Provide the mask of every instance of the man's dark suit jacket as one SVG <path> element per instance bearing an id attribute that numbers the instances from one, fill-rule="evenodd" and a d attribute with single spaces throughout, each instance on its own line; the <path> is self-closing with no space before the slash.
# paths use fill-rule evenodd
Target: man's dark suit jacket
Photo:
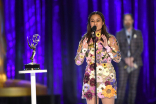
<path id="1" fill-rule="evenodd" d="M 141 56 L 143 49 L 143 41 L 142 34 L 140 30 L 135 30 L 133 27 L 132 32 L 132 34 L 130 44 L 130 49 L 131 57 L 135 58 L 134 59 L 134 61 L 138 66 L 142 66 L 143 65 Z M 124 67 L 127 66 L 124 60 L 124 58 L 128 57 L 127 56 L 128 50 L 128 45 L 126 31 L 125 29 L 120 30 L 122 31 L 117 32 L 116 37 L 119 44 L 120 49 L 121 53 L 121 60 L 119 64 L 120 68 L 122 67 L 126 68 Z"/>

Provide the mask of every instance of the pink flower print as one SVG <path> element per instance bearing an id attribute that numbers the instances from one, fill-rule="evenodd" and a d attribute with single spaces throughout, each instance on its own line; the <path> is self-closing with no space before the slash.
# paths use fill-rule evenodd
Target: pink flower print
<path id="1" fill-rule="evenodd" d="M 98 53 L 102 51 L 102 48 L 101 48 L 97 50 L 96 53 Z"/>
<path id="2" fill-rule="evenodd" d="M 95 61 L 98 63 L 100 63 L 100 59 L 99 59 Z"/>
<path id="3" fill-rule="evenodd" d="M 90 73 L 91 73 L 91 72 L 90 68 L 87 68 L 87 72 Z"/>
<path id="4" fill-rule="evenodd" d="M 101 54 L 97 54 L 96 59 L 100 59 L 101 58 Z"/>
<path id="5" fill-rule="evenodd" d="M 104 52 L 101 52 L 101 58 L 104 54 Z"/>
<path id="6" fill-rule="evenodd" d="M 81 61 L 77 61 L 77 64 L 80 65 L 81 63 Z"/>
<path id="7" fill-rule="evenodd" d="M 106 77 L 106 79 L 105 77 L 106 81 L 112 81 L 111 77 Z"/>
<path id="8" fill-rule="evenodd" d="M 107 63 L 107 59 L 104 59 L 100 62 L 103 63 Z"/>
<path id="9" fill-rule="evenodd" d="M 95 86 L 91 86 L 90 89 L 91 91 L 95 92 Z"/>
<path id="10" fill-rule="evenodd" d="M 106 58 L 102 61 L 106 61 L 107 63 L 107 59 Z"/>
<path id="11" fill-rule="evenodd" d="M 94 56 L 92 55 L 94 54 L 90 54 L 90 57 Z"/>
<path id="12" fill-rule="evenodd" d="M 101 76 L 97 76 L 97 82 L 102 82 L 103 81 Z"/>
<path id="13" fill-rule="evenodd" d="M 90 65 L 90 70 L 93 71 L 94 69 L 94 63 Z"/>
<path id="14" fill-rule="evenodd" d="M 105 47 L 107 51 L 108 52 L 109 52 L 111 48 L 108 46 L 106 47 Z"/>
<path id="15" fill-rule="evenodd" d="M 111 63 L 111 58 L 109 56 L 107 59 L 108 64 L 109 63 Z"/>
<path id="16" fill-rule="evenodd" d="M 91 100 L 93 96 L 92 92 L 89 90 L 83 95 L 87 98 L 85 99 Z"/>
<path id="17" fill-rule="evenodd" d="M 98 44 L 98 48 L 101 49 L 104 47 L 99 43 Z"/>
<path id="18" fill-rule="evenodd" d="M 91 58 L 86 58 L 88 64 L 89 63 L 91 62 Z"/>
<path id="19" fill-rule="evenodd" d="M 86 83 L 88 83 L 89 79 L 89 75 L 90 76 L 88 72 L 86 72 L 84 76 L 83 82 Z"/>
<path id="20" fill-rule="evenodd" d="M 91 86 L 95 86 L 95 78 L 91 78 L 90 80 L 90 84 Z"/>
<path id="21" fill-rule="evenodd" d="M 104 98 L 104 97 L 100 91 L 98 94 L 99 99 L 100 98 Z"/>
<path id="22" fill-rule="evenodd" d="M 105 86 L 110 85 L 110 83 L 111 82 L 107 81 L 105 82 Z"/>

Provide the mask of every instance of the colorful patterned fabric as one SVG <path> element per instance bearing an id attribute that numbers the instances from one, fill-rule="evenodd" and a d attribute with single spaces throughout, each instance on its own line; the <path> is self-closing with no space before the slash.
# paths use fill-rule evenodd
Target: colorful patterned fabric
<path id="1" fill-rule="evenodd" d="M 96 63 L 97 85 L 97 96 L 100 98 L 109 97 L 107 98 L 113 97 L 117 97 L 117 86 L 116 77 L 116 73 L 112 64 L 111 65 L 111 60 L 115 61 L 115 62 L 119 63 L 121 59 L 120 48 L 119 50 L 119 45 L 115 36 L 111 35 L 108 41 L 108 45 L 109 46 L 105 47 L 101 44 L 100 43 L 101 40 L 98 40 L 96 44 L 96 50 L 97 48 L 96 55 Z M 80 40 L 79 45 L 75 59 L 75 63 L 80 66 L 83 62 L 86 57 L 86 59 L 87 65 L 85 71 L 83 81 L 82 91 L 82 95 L 81 98 L 83 99 L 85 98 L 90 100 L 94 95 L 95 97 L 95 73 L 94 64 L 95 60 L 94 49 L 94 45 L 92 39 L 90 41 L 88 45 L 88 49 L 83 48 L 82 45 L 83 43 L 82 38 L 81 41 Z"/>

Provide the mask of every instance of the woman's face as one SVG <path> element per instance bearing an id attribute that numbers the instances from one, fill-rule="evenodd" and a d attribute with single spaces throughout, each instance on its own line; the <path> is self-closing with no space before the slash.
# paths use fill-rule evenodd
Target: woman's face
<path id="1" fill-rule="evenodd" d="M 97 14 L 95 14 L 91 16 L 90 21 L 91 29 L 94 25 L 95 27 L 96 25 L 97 29 L 96 31 L 98 31 L 102 29 L 102 25 L 104 25 L 104 22 L 103 22 L 101 17 Z"/>

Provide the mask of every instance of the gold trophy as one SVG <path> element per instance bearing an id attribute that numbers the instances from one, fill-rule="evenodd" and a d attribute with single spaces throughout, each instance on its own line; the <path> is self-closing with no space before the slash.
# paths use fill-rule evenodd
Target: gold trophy
<path id="1" fill-rule="evenodd" d="M 25 65 L 25 70 L 40 70 L 40 64 L 37 64 L 32 61 L 34 61 L 34 57 L 36 53 L 36 47 L 38 43 L 40 40 L 40 36 L 37 34 L 32 35 L 34 36 L 27 37 L 27 41 L 30 48 L 34 50 L 33 51 L 31 58 L 30 56 L 31 62 L 32 63 L 26 64 Z"/>

